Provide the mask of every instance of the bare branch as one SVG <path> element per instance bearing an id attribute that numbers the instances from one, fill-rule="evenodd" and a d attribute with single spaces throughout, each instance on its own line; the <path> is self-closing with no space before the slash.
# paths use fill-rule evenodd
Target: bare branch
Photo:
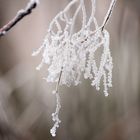
<path id="1" fill-rule="evenodd" d="M 109 9 L 104 19 L 101 30 L 103 31 L 106 25 L 110 18 L 114 8 L 115 4 L 117 0 L 112 0 L 111 4 L 110 5 Z"/>
<path id="2" fill-rule="evenodd" d="M 56 90 L 54 91 L 58 92 L 59 85 L 61 80 L 61 78 L 63 71 L 63 67 L 60 72 L 58 81 L 56 85 Z"/>
<path id="3" fill-rule="evenodd" d="M 36 7 L 39 2 L 38 0 L 30 0 L 27 5 L 25 9 L 19 10 L 16 15 L 10 22 L 3 26 L 0 30 L 0 37 L 4 36 L 7 32 L 13 28 L 16 24 L 26 16 L 30 14 L 31 14 L 33 9 L 36 8 Z"/>

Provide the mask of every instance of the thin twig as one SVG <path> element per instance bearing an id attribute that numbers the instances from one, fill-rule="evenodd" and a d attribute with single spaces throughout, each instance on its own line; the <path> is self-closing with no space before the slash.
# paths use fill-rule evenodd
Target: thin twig
<path id="1" fill-rule="evenodd" d="M 58 92 L 59 88 L 58 90 L 59 86 L 60 83 L 63 70 L 63 67 L 60 72 L 58 81 L 56 85 L 56 90 L 55 90 L 57 94 Z"/>
<path id="2" fill-rule="evenodd" d="M 110 5 L 109 9 L 104 19 L 102 26 L 101 31 L 103 31 L 111 16 L 116 2 L 118 0 L 112 0 L 111 4 Z"/>
<path id="3" fill-rule="evenodd" d="M 36 8 L 36 7 L 39 2 L 38 0 L 30 0 L 27 5 L 25 9 L 19 10 L 16 15 L 10 22 L 3 26 L 0 30 L 0 37 L 4 36 L 7 32 L 11 29 L 21 20 L 26 16 L 30 14 L 31 14 L 33 9 Z"/>

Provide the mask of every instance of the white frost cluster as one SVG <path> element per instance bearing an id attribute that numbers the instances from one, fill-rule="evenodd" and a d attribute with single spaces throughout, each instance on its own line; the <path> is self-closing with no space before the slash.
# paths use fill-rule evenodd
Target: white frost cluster
<path id="1" fill-rule="evenodd" d="M 57 101 L 56 105 L 56 109 L 55 113 L 52 113 L 52 120 L 55 122 L 53 127 L 51 128 L 50 132 L 53 137 L 57 136 L 56 135 L 56 130 L 59 126 L 59 123 L 61 123 L 61 121 L 58 116 L 59 116 L 59 112 L 61 108 L 60 99 L 60 97 L 58 93 L 59 92 L 53 91 L 53 95 L 54 93 L 56 97 L 56 103 Z"/>
<path id="2" fill-rule="evenodd" d="M 33 53 L 33 55 L 37 55 L 42 49 L 42 60 L 41 64 L 37 67 L 38 71 L 45 63 L 49 65 L 48 71 L 49 71 L 48 77 L 46 78 L 48 82 L 58 82 L 60 72 L 62 71 L 61 82 L 60 80 L 60 85 L 65 85 L 69 86 L 72 84 L 77 85 L 81 82 L 80 79 L 83 73 L 85 79 L 89 78 L 92 82 L 91 85 L 96 87 L 98 91 L 100 88 L 100 82 L 103 77 L 104 88 L 104 92 L 107 97 L 108 93 L 108 87 L 112 87 L 112 67 L 113 69 L 112 58 L 110 53 L 109 44 L 109 33 L 105 30 L 101 31 L 101 27 L 98 26 L 97 21 L 94 15 L 95 13 L 95 1 L 91 0 L 92 4 L 92 13 L 88 21 L 87 19 L 86 12 L 84 2 L 84 0 L 80 0 L 80 1 L 79 6 L 76 11 L 73 17 L 69 19 L 66 14 L 73 4 L 79 1 L 79 0 L 74 0 L 52 20 L 43 44 L 38 50 Z M 82 27 L 78 32 L 74 32 L 75 21 L 77 17 L 80 10 L 82 10 L 83 16 Z M 101 47 L 103 51 L 101 56 L 100 65 L 97 67 L 95 56 L 96 51 Z M 66 23 L 63 29 L 61 25 L 61 22 Z M 92 24 L 94 24 L 95 30 L 91 29 Z M 57 30 L 53 29 L 57 27 Z"/>
<path id="3" fill-rule="evenodd" d="M 112 86 L 112 70 L 113 66 L 112 59 L 109 46 L 110 39 L 108 31 L 103 27 L 107 21 L 108 16 L 103 22 L 103 25 L 99 26 L 95 17 L 95 5 L 96 0 L 91 0 L 92 8 L 90 17 L 87 16 L 86 11 L 84 0 L 72 0 L 66 7 L 64 10 L 57 14 L 50 24 L 47 34 L 42 45 L 38 50 L 33 53 L 33 56 L 42 53 L 42 61 L 37 68 L 38 70 L 45 64 L 49 65 L 48 71 L 49 73 L 46 79 L 49 82 L 59 82 L 60 85 L 65 85 L 69 86 L 73 84 L 77 85 L 81 82 L 81 78 L 83 75 L 85 79 L 91 79 L 91 85 L 96 87 L 98 91 L 100 88 L 100 83 L 103 79 L 104 92 L 105 96 L 108 96 L 108 88 Z M 58 117 L 59 110 L 61 106 L 60 105 L 58 94 L 56 94 L 57 98 L 57 105 L 56 112 L 52 114 L 53 116 L 53 121 L 55 121 L 54 127 L 51 129 L 51 133 L 54 137 L 56 129 L 59 125 L 60 121 Z M 75 32 L 74 31 L 75 26 L 78 15 L 82 11 L 82 23 L 81 27 L 79 31 Z M 68 13 L 70 9 L 75 3 L 78 3 L 78 7 L 72 17 L 69 17 L 67 13 Z M 100 48 L 102 51 L 100 58 L 100 62 L 97 66 L 96 53 Z M 60 72 L 61 74 L 61 81 L 60 78 Z M 108 9 L 112 10 L 111 7 Z M 112 2 L 114 1 L 116 0 L 112 0 Z M 106 14 L 110 14 L 109 12 Z"/>

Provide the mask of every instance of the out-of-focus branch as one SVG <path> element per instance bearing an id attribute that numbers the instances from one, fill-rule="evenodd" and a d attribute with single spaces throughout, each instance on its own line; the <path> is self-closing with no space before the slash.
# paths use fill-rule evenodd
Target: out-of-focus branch
<path id="1" fill-rule="evenodd" d="M 39 2 L 39 0 L 30 0 L 27 5 L 26 8 L 18 11 L 15 17 L 0 29 L 0 37 L 4 36 L 9 30 L 10 30 L 20 21 L 26 16 L 30 14 L 31 14 L 33 9 L 36 8 L 36 7 Z"/>

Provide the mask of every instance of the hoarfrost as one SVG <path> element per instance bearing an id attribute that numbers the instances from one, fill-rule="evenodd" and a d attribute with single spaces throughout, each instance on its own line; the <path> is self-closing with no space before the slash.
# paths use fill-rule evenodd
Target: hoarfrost
<path id="1" fill-rule="evenodd" d="M 36 54 L 42 53 L 42 61 L 37 68 L 39 70 L 45 64 L 49 65 L 48 71 L 49 73 L 46 79 L 49 82 L 54 82 L 58 83 L 57 86 L 61 85 L 65 85 L 69 86 L 73 84 L 77 85 L 82 82 L 80 79 L 83 74 L 85 79 L 91 79 L 91 85 L 94 86 L 98 90 L 100 90 L 100 83 L 103 78 L 104 93 L 106 97 L 109 95 L 108 90 L 109 87 L 112 87 L 112 74 L 113 64 L 110 50 L 109 46 L 110 38 L 108 31 L 104 29 L 105 26 L 111 14 L 116 1 L 117 0 L 112 0 L 108 11 L 101 26 L 99 26 L 97 20 L 95 16 L 96 6 L 96 0 L 91 0 L 92 8 L 90 17 L 87 17 L 85 4 L 83 0 L 72 0 L 66 7 L 65 9 L 56 15 L 50 24 L 47 34 L 42 45 L 38 50 L 33 53 L 33 55 L 38 55 Z M 60 121 L 58 117 L 59 111 L 61 107 L 60 102 L 60 98 L 57 89 L 55 93 L 57 102 L 56 111 L 52 115 L 53 120 L 55 123 L 53 127 L 50 131 L 53 137 L 55 135 L 56 129 L 59 125 Z M 74 29 L 76 22 L 76 20 L 80 11 L 82 11 L 82 24 L 80 30 L 74 33 Z M 79 4 L 74 14 L 70 19 L 67 14 L 70 9 L 75 3 Z M 97 62 L 95 55 L 100 48 L 102 49 L 102 53 L 100 57 L 100 63 L 98 67 Z"/>

